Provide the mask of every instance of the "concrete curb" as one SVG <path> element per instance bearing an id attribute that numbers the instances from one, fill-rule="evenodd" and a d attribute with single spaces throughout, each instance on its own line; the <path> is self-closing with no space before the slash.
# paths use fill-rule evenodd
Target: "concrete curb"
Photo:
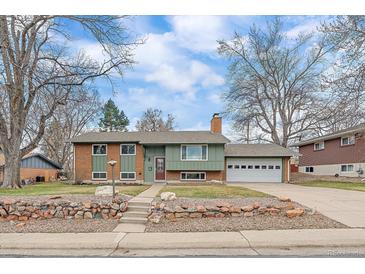
<path id="1" fill-rule="evenodd" d="M 118 243 L 122 240 L 126 233 L 0 233 L 0 249 L 115 249 L 118 247 Z"/>
<path id="2" fill-rule="evenodd" d="M 0 250 L 19 249 L 46 249 L 103 250 L 107 250 L 114 251 L 118 249 L 193 249 L 246 248 L 273 248 L 298 247 L 365 247 L 365 229 L 308 229 L 304 230 L 274 230 L 256 231 L 226 232 L 197 232 L 175 233 L 117 233 L 113 232 L 103 233 L 0 233 Z"/>

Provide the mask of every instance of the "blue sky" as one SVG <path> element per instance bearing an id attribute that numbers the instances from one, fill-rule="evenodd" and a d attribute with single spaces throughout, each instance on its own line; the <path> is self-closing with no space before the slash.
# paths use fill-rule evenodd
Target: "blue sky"
<path id="1" fill-rule="evenodd" d="M 225 79 L 227 71 L 228 62 L 217 54 L 217 39 L 230 39 L 235 31 L 245 36 L 252 23 L 263 27 L 267 21 L 273 18 L 269 16 L 135 16 L 127 22 L 129 29 L 135 34 L 146 38 L 146 43 L 135 50 L 136 63 L 132 70 L 126 71 L 124 78 L 116 78 L 115 93 L 113 94 L 112 88 L 108 82 L 98 80 L 98 89 L 103 101 L 112 98 L 120 108 L 124 111 L 131 121 L 130 130 L 134 130 L 134 125 L 148 107 L 161 109 L 165 115 L 172 113 L 176 118 L 177 130 L 208 130 L 209 126 L 211 115 L 224 109 L 224 104 L 221 98 L 222 93 L 228 89 Z M 326 17 L 314 16 L 286 16 L 282 17 L 287 35 L 293 37 L 301 32 L 313 31 Z M 99 46 L 77 26 L 69 25 L 73 34 L 73 45 L 97 59 L 103 59 L 103 54 Z M 229 121 L 224 121 L 223 131 L 227 136 L 234 137 Z"/>

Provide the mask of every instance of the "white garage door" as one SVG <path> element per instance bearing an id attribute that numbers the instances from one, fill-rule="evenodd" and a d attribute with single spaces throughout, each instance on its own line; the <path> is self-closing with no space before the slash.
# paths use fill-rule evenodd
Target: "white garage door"
<path id="1" fill-rule="evenodd" d="M 282 182 L 282 158 L 272 158 L 268 159 L 262 158 L 227 158 L 227 170 L 227 181 L 230 182 Z"/>

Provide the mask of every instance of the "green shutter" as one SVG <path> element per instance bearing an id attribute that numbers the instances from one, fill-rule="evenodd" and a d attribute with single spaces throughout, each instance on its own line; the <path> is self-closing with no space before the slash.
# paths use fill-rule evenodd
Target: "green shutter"
<path id="1" fill-rule="evenodd" d="M 93 155 L 92 158 L 92 171 L 95 172 L 106 172 L 107 170 L 107 156 L 105 155 Z"/>
<path id="2" fill-rule="evenodd" d="M 135 172 L 136 155 L 121 155 L 120 158 L 121 168 L 121 172 Z"/>

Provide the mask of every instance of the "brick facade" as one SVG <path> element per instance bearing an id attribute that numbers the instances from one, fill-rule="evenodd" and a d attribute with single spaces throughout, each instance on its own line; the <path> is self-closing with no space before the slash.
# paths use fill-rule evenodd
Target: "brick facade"
<path id="1" fill-rule="evenodd" d="M 107 162 L 114 160 L 117 162 L 115 166 L 114 167 L 114 172 L 115 180 L 119 180 L 120 176 L 121 165 L 120 162 L 120 144 L 117 143 L 107 144 Z M 108 163 L 107 165 L 107 176 L 108 180 L 112 180 L 112 168 Z"/>
<path id="2" fill-rule="evenodd" d="M 328 165 L 334 164 L 357 163 L 361 163 L 365 162 L 365 140 L 364 136 L 357 136 L 354 145 L 341 146 L 341 138 L 338 138 L 324 141 L 324 149 L 316 151 L 314 149 L 314 143 L 298 147 L 301 155 L 299 159 L 299 166 L 305 166 Z"/>
<path id="3" fill-rule="evenodd" d="M 81 144 L 74 144 L 74 172 L 75 180 L 76 182 L 81 181 L 87 181 L 92 180 L 92 144 L 85 144 L 79 143 Z"/>

